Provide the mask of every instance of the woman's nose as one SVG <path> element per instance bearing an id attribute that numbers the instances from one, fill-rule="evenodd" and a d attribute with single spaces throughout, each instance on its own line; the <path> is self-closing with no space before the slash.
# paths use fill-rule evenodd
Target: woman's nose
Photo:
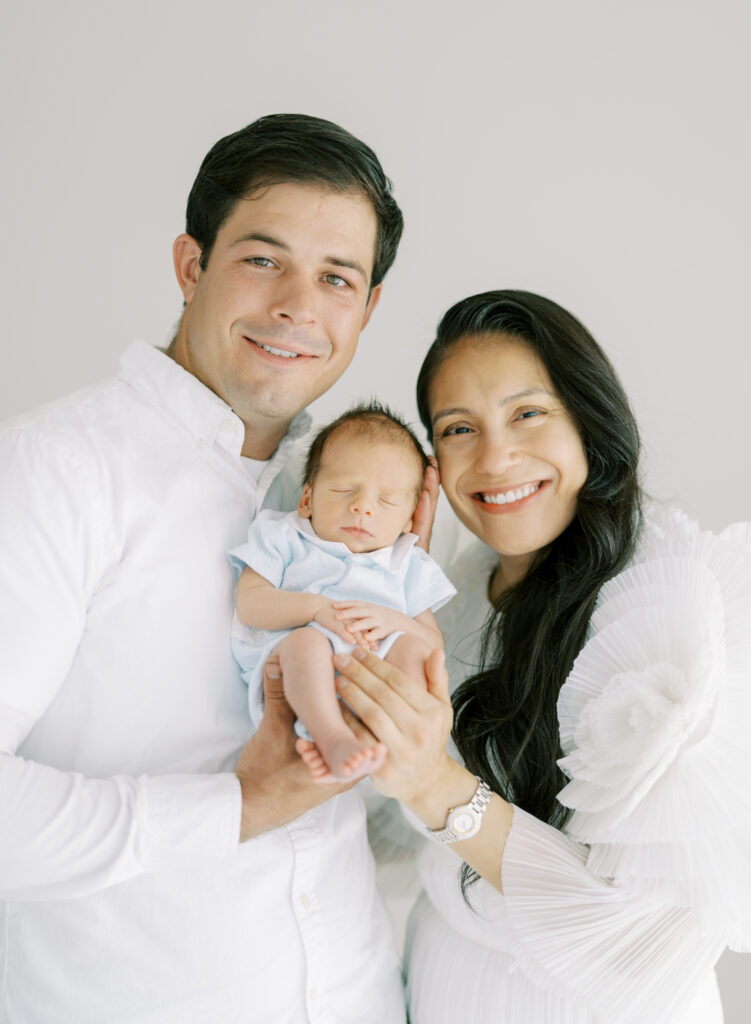
<path id="1" fill-rule="evenodd" d="M 521 455 L 516 439 L 505 433 L 498 433 L 481 437 L 475 463 L 476 471 L 485 475 L 500 476 L 520 461 Z"/>

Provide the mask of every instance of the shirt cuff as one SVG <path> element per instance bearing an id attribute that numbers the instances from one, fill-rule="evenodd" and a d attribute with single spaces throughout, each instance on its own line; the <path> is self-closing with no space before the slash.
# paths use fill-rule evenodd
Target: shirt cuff
<path id="1" fill-rule="evenodd" d="M 240 783 L 235 774 L 224 773 L 211 775 L 175 775 L 143 777 L 139 780 L 142 797 L 145 842 L 144 865 L 146 871 L 184 866 L 210 859 L 229 860 L 235 855 L 239 842 L 242 805 Z"/>

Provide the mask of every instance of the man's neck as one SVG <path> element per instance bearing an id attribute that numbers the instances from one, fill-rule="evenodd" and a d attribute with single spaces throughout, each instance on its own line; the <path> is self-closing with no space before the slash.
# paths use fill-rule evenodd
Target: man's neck
<path id="1" fill-rule="evenodd" d="M 244 421 L 245 434 L 241 452 L 242 456 L 257 460 L 266 460 L 270 459 L 287 433 L 290 423 L 275 423 L 271 424 L 267 421 L 260 423 L 251 423 Z"/>

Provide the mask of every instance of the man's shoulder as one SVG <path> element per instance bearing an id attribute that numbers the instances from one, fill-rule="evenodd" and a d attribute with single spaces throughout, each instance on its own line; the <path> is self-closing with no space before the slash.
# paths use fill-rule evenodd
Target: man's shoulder
<path id="1" fill-rule="evenodd" d="M 63 461 L 69 464 L 98 458 L 104 447 L 120 444 L 125 434 L 132 430 L 132 425 L 139 399 L 128 384 L 113 376 L 16 416 L 0 424 L 0 458 L 6 461 L 20 455 L 29 468 L 35 464 L 48 465 Z"/>

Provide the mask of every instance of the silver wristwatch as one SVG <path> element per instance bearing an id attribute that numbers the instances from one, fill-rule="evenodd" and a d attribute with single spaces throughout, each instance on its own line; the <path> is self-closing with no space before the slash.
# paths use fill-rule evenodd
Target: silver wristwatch
<path id="1" fill-rule="evenodd" d="M 438 830 L 426 829 L 427 836 L 435 841 L 442 843 L 449 843 L 471 838 L 479 832 L 482 822 L 482 817 L 490 802 L 492 791 L 484 781 L 478 777 L 478 787 L 469 803 L 450 808 L 444 828 Z"/>

